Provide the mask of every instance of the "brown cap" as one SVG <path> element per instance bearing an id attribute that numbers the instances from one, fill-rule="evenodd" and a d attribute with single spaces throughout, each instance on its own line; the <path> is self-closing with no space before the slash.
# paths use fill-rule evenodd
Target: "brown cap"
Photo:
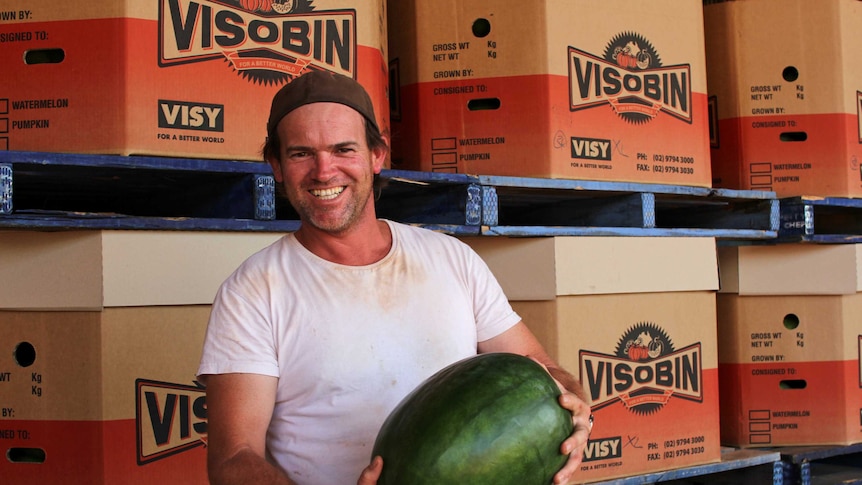
<path id="1" fill-rule="evenodd" d="M 364 88 L 352 78 L 328 71 L 312 70 L 294 79 L 279 90 L 273 98 L 269 119 L 267 125 L 267 133 L 273 134 L 278 123 L 290 112 L 303 105 L 319 102 L 329 102 L 342 104 L 351 107 L 365 117 L 375 129 L 379 131 L 370 97 Z"/>

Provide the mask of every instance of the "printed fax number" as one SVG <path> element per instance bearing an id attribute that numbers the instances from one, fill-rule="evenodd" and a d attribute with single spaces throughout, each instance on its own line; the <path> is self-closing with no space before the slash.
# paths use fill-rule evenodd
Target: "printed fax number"
<path id="1" fill-rule="evenodd" d="M 699 454 L 705 453 L 705 446 L 698 446 L 696 447 L 684 448 L 673 450 L 675 457 L 682 457 Z"/>
<path id="2" fill-rule="evenodd" d="M 683 174 L 694 174 L 694 169 L 691 167 L 682 167 L 671 165 L 661 165 L 653 164 L 652 171 L 656 173 Z"/>

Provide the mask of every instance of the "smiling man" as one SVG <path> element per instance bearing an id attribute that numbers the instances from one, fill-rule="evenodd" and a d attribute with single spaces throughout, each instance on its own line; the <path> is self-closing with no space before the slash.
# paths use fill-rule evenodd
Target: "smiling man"
<path id="1" fill-rule="evenodd" d="M 554 480 L 564 484 L 577 469 L 589 432 L 589 410 L 580 384 L 552 360 L 513 310 L 487 266 L 468 246 L 450 236 L 377 218 L 372 196 L 375 176 L 382 170 L 389 148 L 376 123 L 371 101 L 362 87 L 352 79 L 326 72 L 309 72 L 281 88 L 273 99 L 264 154 L 284 194 L 300 216 L 301 228 L 248 258 L 222 285 L 214 301 L 198 375 L 207 386 L 209 476 L 212 485 L 267 484 L 327 485 L 374 485 L 386 463 L 370 455 L 377 432 L 390 411 L 422 381 L 449 364 L 478 353 L 503 351 L 526 355 L 544 364 L 565 390 L 560 404 L 572 412 L 575 431 L 560 447 L 571 458 Z"/>

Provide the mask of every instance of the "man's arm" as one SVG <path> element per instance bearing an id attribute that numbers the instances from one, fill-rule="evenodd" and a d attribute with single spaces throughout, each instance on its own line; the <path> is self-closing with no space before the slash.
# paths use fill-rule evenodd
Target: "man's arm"
<path id="1" fill-rule="evenodd" d="M 549 355 L 527 326 L 522 321 L 499 335 L 477 345 L 479 353 L 492 352 L 507 352 L 525 355 L 543 364 L 549 372 L 565 389 L 574 394 L 584 402 L 589 402 L 586 393 L 578 380 L 571 374 L 557 364 Z"/>
<path id="2" fill-rule="evenodd" d="M 560 484 L 567 483 L 578 469 L 590 432 L 592 425 L 590 421 L 591 412 L 586 393 L 578 380 L 571 374 L 557 364 L 549 355 L 529 329 L 523 322 L 519 323 L 497 336 L 478 344 L 478 353 L 495 352 L 508 352 L 524 355 L 544 365 L 550 374 L 565 390 L 560 397 L 560 405 L 572 412 L 574 428 L 574 433 L 561 444 L 561 452 L 569 455 L 569 459 L 562 469 L 554 476 L 554 484 Z"/>
<path id="3" fill-rule="evenodd" d="M 210 483 L 214 485 L 237 485 L 252 484 L 295 485 L 284 473 L 265 460 L 265 438 L 274 407 L 277 382 L 275 377 L 252 374 L 222 374 L 206 376 L 208 438 L 207 465 Z"/>

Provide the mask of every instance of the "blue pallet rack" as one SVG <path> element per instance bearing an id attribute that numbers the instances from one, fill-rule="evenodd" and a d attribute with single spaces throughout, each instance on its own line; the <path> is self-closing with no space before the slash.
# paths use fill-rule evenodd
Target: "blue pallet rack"
<path id="1" fill-rule="evenodd" d="M 832 197 L 799 196 L 780 199 L 780 223 L 778 240 L 784 242 L 847 243 L 857 243 L 862 242 L 862 199 Z"/>
<path id="2" fill-rule="evenodd" d="M 724 239 L 757 240 L 775 238 L 778 227 L 778 202 L 773 192 L 741 191 L 672 185 L 471 175 L 393 170 L 382 170 L 375 199 L 379 216 L 456 235 L 518 236 L 593 235 L 639 236 L 704 236 Z M 0 151 L 0 227 L 26 227 L 136 229 L 291 231 L 299 226 L 298 218 L 290 206 L 278 197 L 268 164 L 257 162 Z"/>
<path id="3" fill-rule="evenodd" d="M 513 177 L 393 170 L 382 171 L 375 199 L 379 216 L 456 235 L 528 237 L 533 236 L 672 236 L 711 237 L 730 242 L 775 242 L 795 240 L 822 242 L 861 242 L 862 224 L 856 222 L 862 201 L 805 197 L 778 200 L 773 192 L 732 190 L 672 185 Z M 294 231 L 300 226 L 296 214 L 278 195 L 268 164 L 257 162 L 176 158 L 0 151 L 0 228 L 61 229 L 135 229 L 249 231 Z M 755 483 L 791 484 L 854 483 L 845 477 L 862 477 L 862 446 L 752 450 L 725 448 L 719 462 L 597 483 L 623 485 L 654 483 L 744 483 L 756 477 Z M 844 482 L 826 481 L 839 475 Z"/>
<path id="4" fill-rule="evenodd" d="M 756 483 L 767 485 L 782 485 L 783 481 L 781 458 L 779 452 L 727 448 L 723 448 L 719 462 L 679 468 L 606 481 L 592 482 L 592 485 L 643 485 L 659 483 L 670 485 L 695 484 L 717 484 L 729 479 L 728 484 Z M 757 479 L 753 481 L 740 481 L 739 476 L 744 473 L 750 477 L 757 474 Z"/>

